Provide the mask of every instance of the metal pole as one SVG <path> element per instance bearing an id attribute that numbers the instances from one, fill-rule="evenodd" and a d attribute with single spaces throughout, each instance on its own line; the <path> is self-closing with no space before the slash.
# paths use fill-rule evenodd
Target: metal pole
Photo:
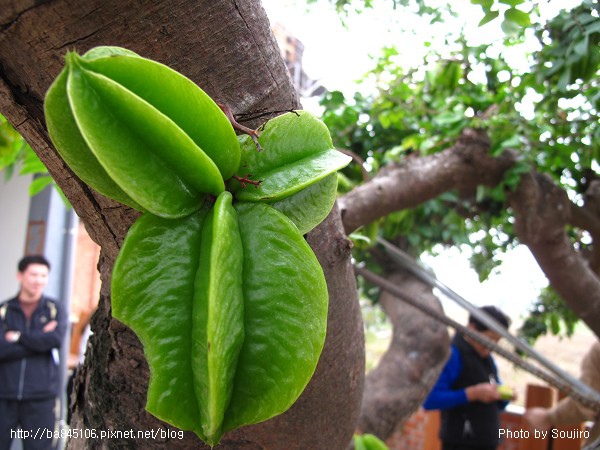
<path id="1" fill-rule="evenodd" d="M 65 223 L 62 260 L 63 267 L 61 285 L 61 301 L 67 313 L 67 317 L 70 317 L 70 310 L 73 281 L 74 265 L 76 246 L 78 219 L 72 207 L 65 210 Z M 58 422 L 59 430 L 66 428 L 66 412 L 68 407 L 66 390 L 68 369 L 68 363 L 70 348 L 71 328 L 69 319 L 69 325 L 62 344 L 60 352 L 61 356 L 60 361 L 60 383 L 61 389 L 59 399 L 59 411 Z M 66 439 L 60 437 L 57 443 L 57 449 L 63 449 L 66 444 Z M 63 436 L 62 432 L 59 436 Z"/>

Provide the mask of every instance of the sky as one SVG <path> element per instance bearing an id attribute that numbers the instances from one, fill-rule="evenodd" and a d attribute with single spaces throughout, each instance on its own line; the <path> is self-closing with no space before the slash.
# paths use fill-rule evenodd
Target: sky
<path id="1" fill-rule="evenodd" d="M 345 27 L 335 9 L 327 0 L 318 0 L 315 4 L 307 5 L 307 0 L 261 0 L 272 24 L 280 23 L 305 44 L 303 64 L 305 70 L 311 78 L 320 80 L 328 88 L 354 93 L 356 81 L 364 76 L 373 66 L 372 57 L 377 55 L 385 45 L 395 45 L 400 53 L 399 60 L 411 67 L 420 63 L 425 53 L 424 42 L 428 42 L 432 48 L 441 49 L 448 48 L 445 38 L 447 33 L 464 29 L 470 44 L 475 45 L 501 39 L 504 35 L 500 27 L 500 20 L 495 20 L 482 27 L 477 26 L 483 15 L 481 8 L 467 0 L 453 1 L 453 7 L 458 13 L 457 19 L 449 18 L 446 24 L 429 25 L 428 20 L 412 14 L 400 14 L 392 9 L 390 0 L 374 0 L 375 7 L 364 11 L 360 14 L 352 14 L 347 18 Z M 560 9 L 569 8 L 579 4 L 582 0 L 550 0 L 538 2 L 542 18 L 555 16 Z M 528 70 L 523 46 L 515 46 L 511 48 L 502 47 L 503 55 L 512 66 Z M 537 39 L 530 35 L 527 51 L 537 48 Z M 431 5 L 436 2 L 443 4 L 446 0 L 430 0 Z"/>
<path id="2" fill-rule="evenodd" d="M 452 248 L 436 256 L 422 255 L 423 262 L 433 269 L 438 279 L 444 284 L 470 302 L 478 306 L 495 305 L 517 321 L 523 317 L 532 301 L 536 299 L 541 289 L 549 283 L 526 246 L 519 246 L 503 256 L 501 266 L 484 283 L 480 283 L 476 272 L 470 269 L 467 252 L 461 253 L 458 248 Z M 442 299 L 442 303 L 447 312 L 451 311 L 454 315 L 458 315 L 459 308 L 450 300 Z"/>
<path id="3" fill-rule="evenodd" d="M 371 58 L 378 55 L 380 50 L 387 45 L 396 44 L 401 54 L 400 58 L 412 66 L 423 58 L 423 40 L 436 40 L 435 36 L 425 33 L 415 34 L 403 32 L 403 28 L 415 25 L 415 21 L 421 20 L 414 16 L 406 17 L 412 23 L 398 23 L 395 18 L 389 5 L 365 11 L 358 15 L 352 15 L 346 19 L 346 28 L 335 10 L 326 0 L 321 0 L 309 7 L 301 0 L 263 0 L 263 5 L 272 23 L 280 23 L 305 44 L 303 64 L 305 70 L 311 78 L 320 80 L 327 88 L 353 92 L 355 88 L 355 81 L 363 77 L 373 65 Z M 423 20 L 422 30 L 430 29 Z M 440 33 L 436 33 L 437 39 L 441 39 Z"/>
<path id="4" fill-rule="evenodd" d="M 434 29 L 424 21 L 413 15 L 402 17 L 397 21 L 388 5 L 348 17 L 345 28 L 332 5 L 323 0 L 309 6 L 303 0 L 261 0 L 272 24 L 280 23 L 304 44 L 303 68 L 312 79 L 319 79 L 329 90 L 339 90 L 351 94 L 356 91 L 356 80 L 363 78 L 373 65 L 372 59 L 386 45 L 395 44 L 400 52 L 400 60 L 412 66 L 421 62 L 425 51 L 423 43 L 428 42 L 436 48 L 444 48 L 444 32 L 438 24 Z M 425 255 L 424 262 L 431 267 L 442 282 L 469 301 L 477 305 L 493 304 L 504 310 L 516 321 L 525 315 L 529 306 L 536 298 L 541 288 L 547 285 L 547 280 L 527 248 L 522 246 L 506 254 L 499 272 L 491 275 L 485 283 L 479 283 L 476 273 L 470 269 L 467 255 L 454 248 L 434 257 Z M 461 4 L 460 21 L 447 26 L 458 29 L 462 26 L 469 30 L 468 35 L 473 36 L 472 45 L 502 37 L 498 20 L 481 28 L 477 26 L 483 15 L 479 7 L 471 5 L 469 1 L 464 0 L 453 5 Z M 578 3 L 578 0 L 553 0 L 540 3 L 543 15 L 554 15 L 559 9 Z M 526 67 L 524 48 L 504 50 L 504 56 L 517 66 Z M 452 303 L 441 299 L 448 315 L 459 317 L 462 311 Z M 415 33 L 403 31 L 403 28 L 421 31 Z M 527 48 L 535 49 L 535 42 Z M 310 104 L 305 103 L 305 108 L 310 109 Z"/>

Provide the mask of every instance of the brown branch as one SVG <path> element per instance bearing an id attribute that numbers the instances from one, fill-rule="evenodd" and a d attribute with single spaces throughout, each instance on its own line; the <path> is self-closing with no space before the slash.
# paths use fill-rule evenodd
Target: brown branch
<path id="1" fill-rule="evenodd" d="M 422 157 L 405 159 L 402 163 L 384 168 L 371 181 L 356 188 L 339 199 L 340 207 L 342 211 L 345 229 L 348 233 L 379 218 L 399 210 L 414 207 L 443 193 L 453 189 L 458 189 L 463 193 L 475 190 L 478 185 L 494 186 L 501 181 L 506 170 L 515 163 L 516 157 L 512 152 L 506 152 L 496 159 L 489 155 L 489 140 L 485 132 L 467 129 L 453 147 L 439 153 Z"/>
<path id="2" fill-rule="evenodd" d="M 548 176 L 533 173 L 524 176 L 516 191 L 508 198 L 515 213 L 515 231 L 522 242 L 528 246 L 536 260 L 554 288 L 559 294 L 569 308 L 589 326 L 596 335 L 600 336 L 600 281 L 585 259 L 575 250 L 570 239 L 565 230 L 567 224 L 573 222 L 571 203 L 563 190 L 555 184 Z"/>
<path id="3" fill-rule="evenodd" d="M 594 242 L 600 242 L 600 219 L 588 208 L 579 206 L 571 202 L 570 205 L 570 224 L 580 229 L 588 231 L 591 235 Z M 600 275 L 600 245 L 593 245 L 587 258 L 590 268 L 596 275 Z"/>
<path id="4" fill-rule="evenodd" d="M 570 202 L 569 206 L 570 208 L 570 224 L 576 227 L 587 231 L 594 236 L 600 237 L 600 218 L 592 212 L 587 207 L 582 207 Z"/>
<path id="5" fill-rule="evenodd" d="M 587 209 L 576 207 L 568 198 L 565 192 L 547 176 L 533 172 L 524 175 L 516 191 L 509 196 L 509 204 L 514 211 L 516 236 L 529 248 L 550 282 L 566 303 L 596 334 L 600 336 L 600 282 L 592 265 L 575 248 L 566 231 L 567 224 L 571 224 L 589 230 L 593 237 L 600 236 L 599 222 L 591 205 Z M 465 196 L 479 185 L 493 186 L 502 180 L 504 173 L 516 162 L 516 156 L 509 151 L 495 159 L 488 154 L 489 144 L 485 133 L 466 129 L 456 145 L 437 154 L 416 158 L 408 158 L 400 164 L 385 168 L 369 182 L 362 185 L 340 198 L 339 202 L 343 215 L 344 226 L 347 233 L 395 211 L 414 207 L 449 190 L 457 189 Z"/>

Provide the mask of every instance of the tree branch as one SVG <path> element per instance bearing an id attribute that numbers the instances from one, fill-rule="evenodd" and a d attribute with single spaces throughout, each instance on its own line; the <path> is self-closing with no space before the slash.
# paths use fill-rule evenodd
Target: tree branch
<path id="1" fill-rule="evenodd" d="M 596 334 L 600 336 L 600 281 L 582 254 L 577 252 L 566 232 L 566 225 L 571 224 L 587 229 L 594 237 L 600 235 L 599 223 L 591 204 L 589 208 L 579 208 L 569 200 L 565 192 L 547 176 L 532 172 L 524 175 L 516 191 L 509 196 L 509 205 L 513 208 L 515 217 L 515 231 L 519 239 L 528 246 L 552 285 L 568 305 Z M 360 186 L 339 199 L 343 216 L 344 226 L 347 233 L 395 211 L 414 207 L 447 191 L 457 189 L 464 195 L 481 185 L 493 186 L 502 180 L 504 173 L 516 162 L 516 154 L 507 151 L 496 159 L 489 155 L 489 141 L 484 132 L 466 129 L 454 147 L 433 155 L 416 158 L 408 158 L 400 164 L 384 168 L 371 181 Z"/>
<path id="2" fill-rule="evenodd" d="M 436 154 L 415 158 L 408 158 L 398 165 L 391 165 L 381 170 L 371 181 L 356 188 L 339 199 L 345 230 L 349 233 L 364 225 L 398 210 L 414 207 L 447 191 L 458 188 L 462 193 L 474 191 L 478 185 L 494 186 L 501 181 L 506 170 L 516 162 L 516 156 L 508 151 L 496 159 L 489 155 L 489 139 L 483 130 L 466 129 L 453 147 Z"/>
<path id="3" fill-rule="evenodd" d="M 515 231 L 522 242 L 528 246 L 536 260 L 554 288 L 564 300 L 568 307 L 590 327 L 596 335 L 600 337 L 600 281 L 585 259 L 575 250 L 565 230 L 567 224 L 573 221 L 571 203 L 563 190 L 555 184 L 548 176 L 533 173 L 524 175 L 518 188 L 510 197 L 510 204 L 515 212 Z"/>

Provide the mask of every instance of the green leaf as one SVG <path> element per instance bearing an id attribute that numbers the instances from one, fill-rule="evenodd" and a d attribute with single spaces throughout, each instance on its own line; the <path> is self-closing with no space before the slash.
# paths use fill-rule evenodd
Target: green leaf
<path id="1" fill-rule="evenodd" d="M 489 11 L 489 12 L 485 14 L 484 18 L 479 22 L 478 26 L 480 27 L 492 21 L 498 17 L 500 12 L 496 11 Z"/>
<path id="2" fill-rule="evenodd" d="M 259 153 L 250 138 L 242 139 L 242 161 L 237 174 L 242 177 L 251 174 L 254 180 L 260 180 L 260 186 L 243 189 L 237 181 L 233 188 L 239 200 L 250 201 L 264 201 L 273 202 L 289 196 L 305 188 L 344 167 L 350 162 L 351 158 L 334 149 L 327 127 L 313 115 L 304 111 L 284 114 L 266 123 L 258 141 L 264 150 Z"/>
<path id="3" fill-rule="evenodd" d="M 452 112 L 448 111 L 450 112 L 445 112 L 435 116 L 433 121 L 437 126 L 442 127 L 447 127 L 465 120 L 464 112 Z"/>
<path id="4" fill-rule="evenodd" d="M 585 31 L 587 35 L 593 34 L 596 33 L 600 33 L 600 21 L 596 20 L 595 18 L 594 22 L 586 26 Z"/>
<path id="5" fill-rule="evenodd" d="M 558 335 L 560 332 L 560 319 L 559 315 L 555 313 L 551 313 L 548 318 L 551 331 L 554 335 Z"/>
<path id="6" fill-rule="evenodd" d="M 583 57 L 587 56 L 588 54 L 589 40 L 589 36 L 587 33 L 582 39 L 575 43 L 573 47 L 573 51 L 577 54 Z"/>
<path id="7" fill-rule="evenodd" d="M 471 3 L 475 5 L 481 5 L 482 7 L 483 8 L 489 10 L 493 5 L 493 0 L 471 0 Z"/>
<path id="8" fill-rule="evenodd" d="M 503 149 L 512 148 L 519 148 L 522 144 L 521 137 L 517 134 L 513 134 L 513 135 L 506 139 L 500 143 L 500 147 Z"/>
<path id="9" fill-rule="evenodd" d="M 47 173 L 47 169 L 38 157 L 33 151 L 30 147 L 25 153 L 23 164 L 19 172 L 20 175 L 34 174 L 41 173 Z"/>
<path id="10" fill-rule="evenodd" d="M 499 0 L 499 3 L 508 5 L 514 8 L 516 6 L 524 3 L 526 1 L 524 0 Z"/>
<path id="11" fill-rule="evenodd" d="M 511 9 L 506 10 L 504 14 L 505 19 L 511 22 L 516 24 L 521 27 L 526 27 L 531 25 L 531 20 L 529 14 L 518 9 L 514 8 L 509 8 Z"/>
<path id="12" fill-rule="evenodd" d="M 36 195 L 44 190 L 45 188 L 53 183 L 53 180 L 51 176 L 47 175 L 47 176 L 36 177 L 31 183 L 29 187 L 29 192 L 30 196 Z"/>
<path id="13" fill-rule="evenodd" d="M 556 85 L 559 90 L 563 92 L 567 90 L 567 88 L 571 81 L 571 66 L 566 66 L 562 71 L 562 72 L 558 81 Z"/>

